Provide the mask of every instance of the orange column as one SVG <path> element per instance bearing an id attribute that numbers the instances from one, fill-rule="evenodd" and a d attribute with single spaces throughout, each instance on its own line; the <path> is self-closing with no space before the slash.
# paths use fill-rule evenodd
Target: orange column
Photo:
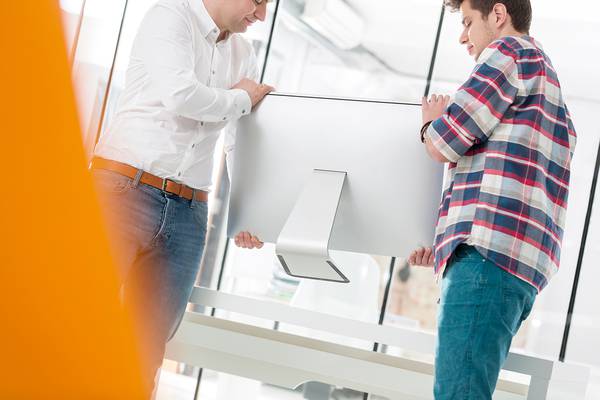
<path id="1" fill-rule="evenodd" d="M 117 274 L 109 253 L 107 240 L 83 150 L 57 0 L 4 1 L 0 10 L 0 116 L 1 147 L 0 168 L 1 205 L 0 232 L 0 399 L 141 399 L 147 397 L 148 389 L 142 384 L 140 359 L 130 319 L 119 304 Z"/>

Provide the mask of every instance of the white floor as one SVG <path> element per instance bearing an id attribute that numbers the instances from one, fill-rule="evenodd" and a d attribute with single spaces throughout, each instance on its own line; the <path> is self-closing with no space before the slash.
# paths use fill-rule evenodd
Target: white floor
<path id="1" fill-rule="evenodd" d="M 244 378 L 208 371 L 204 371 L 199 393 L 198 400 L 304 400 L 302 392 L 289 390 Z M 193 400 L 196 382 L 195 378 L 177 374 L 164 370 L 161 374 L 156 400 Z M 331 395 L 330 400 L 362 400 L 362 393 L 341 389 L 337 389 Z M 383 400 L 379 397 L 372 397 L 371 400 Z"/>
<path id="2" fill-rule="evenodd" d="M 213 371 L 205 371 L 202 380 L 198 400 L 304 400 L 301 392 L 280 388 L 243 378 L 224 374 L 220 374 Z M 156 400 L 194 400 L 194 394 L 196 383 L 196 378 L 182 375 L 167 371 L 162 371 L 159 384 Z M 600 400 L 600 369 L 596 369 L 592 373 L 591 381 L 588 390 L 586 400 Z M 362 400 L 362 396 L 358 396 L 356 392 L 346 392 L 338 390 L 332 395 L 331 400 Z"/>
<path id="3" fill-rule="evenodd" d="M 201 383 L 198 399 L 205 400 L 236 400 L 237 398 L 251 400 L 302 400 L 302 393 L 291 391 L 283 389 L 242 378 L 230 376 L 223 374 L 218 374 L 211 371 L 205 371 Z M 160 379 L 159 387 L 156 400 L 193 400 L 196 383 L 196 378 L 176 374 L 168 371 L 162 371 Z M 249 392 L 253 392 L 251 397 Z M 237 397 L 236 395 L 244 397 Z"/>

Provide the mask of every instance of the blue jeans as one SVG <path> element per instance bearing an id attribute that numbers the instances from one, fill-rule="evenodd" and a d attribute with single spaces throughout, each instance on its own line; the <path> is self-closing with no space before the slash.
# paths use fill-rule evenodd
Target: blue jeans
<path id="1" fill-rule="evenodd" d="M 133 312 L 142 347 L 141 352 L 149 369 L 146 376 L 152 380 L 163 359 L 166 342 L 173 336 L 182 318 L 197 275 L 204 247 L 207 227 L 207 202 L 191 201 L 162 191 L 111 171 L 98 169 L 93 171 L 103 212 L 108 225 L 110 242 L 118 265 L 122 288 L 123 301 Z"/>
<path id="2" fill-rule="evenodd" d="M 512 339 L 531 311 L 537 294 L 535 287 L 510 274 L 481 256 L 474 247 L 462 244 L 456 249 L 449 262 L 442 281 L 442 288 L 438 318 L 438 343 L 436 351 L 434 393 L 435 400 L 483 400 L 492 399 L 499 373 L 509 351 Z"/>

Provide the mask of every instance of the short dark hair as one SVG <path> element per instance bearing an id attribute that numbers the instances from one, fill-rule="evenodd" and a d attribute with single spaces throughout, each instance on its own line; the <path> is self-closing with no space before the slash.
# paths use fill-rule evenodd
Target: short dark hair
<path id="1" fill-rule="evenodd" d="M 530 0 L 470 0 L 471 7 L 476 10 L 480 11 L 484 17 L 487 17 L 496 3 L 504 4 L 508 13 L 511 17 L 513 26 L 518 32 L 529 33 L 529 31 L 532 19 L 532 9 Z M 452 11 L 457 11 L 465 0 L 445 0 L 445 5 L 449 7 Z"/>

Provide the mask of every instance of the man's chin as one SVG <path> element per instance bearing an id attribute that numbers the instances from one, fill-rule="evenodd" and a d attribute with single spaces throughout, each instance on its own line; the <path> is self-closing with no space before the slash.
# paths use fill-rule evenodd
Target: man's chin
<path id="1" fill-rule="evenodd" d="M 238 26 L 236 26 L 232 33 L 245 33 L 248 29 L 249 27 L 250 26 L 244 23 L 242 23 Z"/>

